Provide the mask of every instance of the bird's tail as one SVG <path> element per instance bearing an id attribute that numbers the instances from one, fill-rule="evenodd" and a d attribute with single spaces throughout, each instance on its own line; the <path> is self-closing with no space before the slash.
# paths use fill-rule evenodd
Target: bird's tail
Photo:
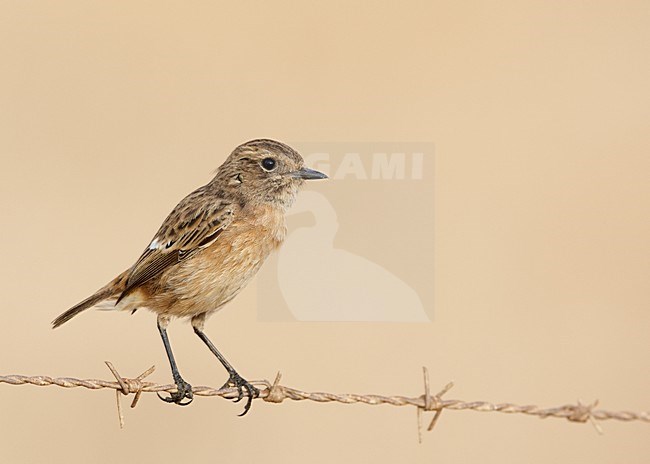
<path id="1" fill-rule="evenodd" d="M 108 284 L 89 297 L 79 303 L 58 316 L 52 323 L 54 329 L 58 327 L 80 313 L 90 308 L 103 309 L 112 309 L 114 308 L 118 298 L 125 288 L 127 272 L 124 272 Z"/>

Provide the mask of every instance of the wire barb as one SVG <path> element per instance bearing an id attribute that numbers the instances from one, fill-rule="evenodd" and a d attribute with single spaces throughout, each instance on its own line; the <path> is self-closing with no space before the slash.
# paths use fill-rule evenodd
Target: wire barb
<path id="1" fill-rule="evenodd" d="M 437 395 L 431 395 L 428 370 L 424 367 L 423 372 L 425 393 L 418 397 L 347 394 L 339 394 L 320 392 L 307 392 L 280 385 L 281 375 L 278 371 L 273 383 L 263 380 L 250 382 L 261 390 L 258 398 L 270 403 L 281 403 L 285 400 L 301 401 L 305 400 L 322 403 L 335 402 L 346 404 L 362 403 L 370 405 L 415 406 L 418 413 L 418 430 L 422 430 L 420 425 L 422 412 L 435 411 L 433 419 L 427 428 L 428 432 L 434 428 L 443 410 L 468 410 L 484 412 L 497 412 L 509 414 L 522 414 L 544 418 L 552 417 L 580 423 L 590 422 L 598 432 L 603 433 L 598 423 L 607 420 L 630 422 L 635 421 L 650 423 L 650 412 L 614 411 L 596 410 L 597 401 L 587 405 L 578 400 L 576 404 L 544 409 L 534 405 L 518 405 L 510 403 L 495 404 L 482 401 L 443 400 L 442 398 L 452 387 L 454 383 L 448 383 Z M 142 393 L 165 392 L 175 392 L 177 387 L 173 384 L 157 384 L 143 380 L 156 370 L 153 366 L 133 379 L 122 377 L 110 362 L 105 362 L 115 379 L 114 381 L 60 377 L 12 375 L 0 376 L 0 382 L 12 385 L 58 386 L 63 388 L 114 389 L 118 400 L 118 414 L 123 428 L 124 422 L 121 406 L 119 402 L 120 395 L 135 394 L 131 407 L 135 407 Z M 228 399 L 237 398 L 237 388 L 217 388 L 206 386 L 193 387 L 194 396 L 217 396 Z"/>
<path id="2" fill-rule="evenodd" d="M 436 411 L 427 429 L 427 432 L 433 430 L 444 408 L 442 401 L 442 396 L 448 392 L 453 386 L 453 382 L 449 382 L 438 394 L 432 397 L 430 393 L 430 384 L 429 375 L 427 367 L 423 366 L 424 395 L 420 397 L 424 402 L 423 406 L 417 406 L 418 439 L 420 444 L 422 441 L 421 427 L 422 427 L 421 421 L 422 411 Z"/>
<path id="3" fill-rule="evenodd" d="M 283 388 L 279 383 L 282 376 L 279 370 L 272 385 L 268 389 L 266 396 L 262 399 L 267 402 L 276 403 L 280 403 L 287 397 L 284 393 Z"/>
<path id="4" fill-rule="evenodd" d="M 120 388 L 116 390 L 117 411 L 121 430 L 124 428 L 124 418 L 121 405 L 120 394 L 127 396 L 131 393 L 136 393 L 130 407 L 135 408 L 140 398 L 143 388 L 142 380 L 151 374 L 155 371 L 155 366 L 152 366 L 134 379 L 123 378 L 110 361 L 105 361 L 105 363 L 115 378 Z"/>

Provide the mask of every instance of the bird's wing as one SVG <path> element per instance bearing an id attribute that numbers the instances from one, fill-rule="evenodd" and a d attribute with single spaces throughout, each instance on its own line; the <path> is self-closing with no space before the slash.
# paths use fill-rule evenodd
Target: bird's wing
<path id="1" fill-rule="evenodd" d="M 215 199 L 213 195 L 206 192 L 205 188 L 201 188 L 189 195 L 179 203 L 166 219 L 147 248 L 129 272 L 125 288 L 118 301 L 135 288 L 145 283 L 169 267 L 174 265 L 189 257 L 195 252 L 212 244 L 223 230 L 232 222 L 233 214 L 233 203 L 222 199 Z"/>

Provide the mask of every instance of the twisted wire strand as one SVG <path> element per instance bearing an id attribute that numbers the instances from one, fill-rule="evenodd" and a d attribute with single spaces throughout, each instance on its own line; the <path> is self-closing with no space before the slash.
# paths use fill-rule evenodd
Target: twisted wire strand
<path id="1" fill-rule="evenodd" d="M 302 401 L 311 401 L 321 403 L 335 402 L 345 404 L 353 404 L 358 403 L 372 405 L 413 406 L 418 408 L 418 414 L 422 411 L 436 411 L 436 415 L 428 429 L 431 430 L 442 410 L 467 410 L 483 412 L 496 412 L 508 414 L 522 414 L 544 418 L 552 417 L 566 419 L 573 422 L 585 422 L 590 421 L 598 428 L 594 421 L 614 420 L 628 422 L 637 421 L 650 423 L 650 412 L 614 411 L 595 409 L 597 402 L 587 405 L 580 403 L 548 408 L 544 408 L 534 405 L 519 405 L 511 403 L 501 403 L 495 404 L 484 401 L 443 400 L 442 397 L 453 384 L 448 384 L 438 395 L 430 395 L 429 388 L 428 373 L 425 367 L 424 371 L 425 387 L 425 394 L 418 397 L 410 397 L 399 395 L 354 394 L 348 393 L 338 394 L 323 392 L 306 392 L 279 384 L 280 373 L 273 383 L 263 380 L 251 382 L 260 388 L 259 399 L 273 403 L 280 403 L 285 400 Z M 55 386 L 66 388 L 84 388 L 92 390 L 109 389 L 116 390 L 118 397 L 118 410 L 122 424 L 122 414 L 119 405 L 119 395 L 136 394 L 135 399 L 130 407 L 134 407 L 141 393 L 166 392 L 176 392 L 176 386 L 172 384 L 158 384 L 142 380 L 153 371 L 153 367 L 136 378 L 125 378 L 120 376 L 112 365 L 106 362 L 117 381 L 62 377 L 12 375 L 0 376 L 0 383 L 16 385 Z M 195 396 L 211 397 L 216 396 L 228 399 L 237 398 L 236 388 L 216 388 L 208 386 L 197 386 L 192 388 Z"/>

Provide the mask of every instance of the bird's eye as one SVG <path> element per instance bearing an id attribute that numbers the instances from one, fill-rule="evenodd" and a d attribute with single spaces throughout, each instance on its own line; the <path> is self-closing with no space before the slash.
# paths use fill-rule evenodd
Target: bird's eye
<path id="1" fill-rule="evenodd" d="M 268 171 L 269 171 L 273 170 L 276 166 L 276 160 L 270 157 L 268 158 L 263 159 L 261 164 L 264 169 Z"/>

